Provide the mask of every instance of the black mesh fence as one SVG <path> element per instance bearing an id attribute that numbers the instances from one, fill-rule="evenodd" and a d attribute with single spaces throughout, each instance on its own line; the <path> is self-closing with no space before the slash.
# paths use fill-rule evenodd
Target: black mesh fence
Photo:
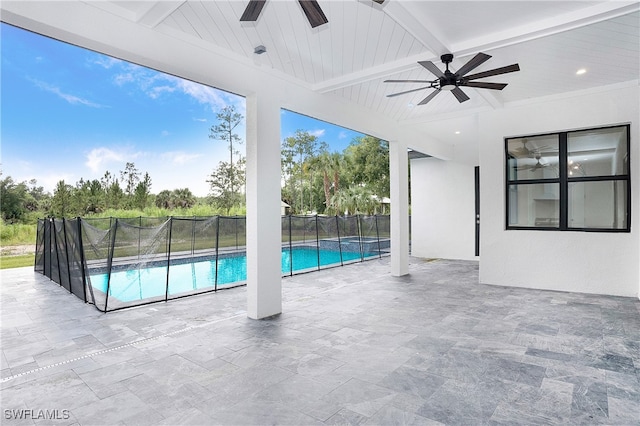
<path id="1" fill-rule="evenodd" d="M 35 271 L 45 275 L 87 303 L 91 303 L 104 312 L 234 287 L 246 284 L 246 221 L 244 216 L 215 216 L 205 217 L 62 219 L 42 219 L 38 221 L 36 242 Z M 282 216 L 282 276 L 291 275 L 360 261 L 389 254 L 389 216 Z"/>

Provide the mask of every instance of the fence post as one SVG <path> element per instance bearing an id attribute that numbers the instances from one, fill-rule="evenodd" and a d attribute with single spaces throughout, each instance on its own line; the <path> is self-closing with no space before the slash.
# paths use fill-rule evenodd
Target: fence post
<path id="1" fill-rule="evenodd" d="M 320 262 L 319 241 L 319 237 L 318 220 L 318 216 L 316 213 L 315 217 L 316 237 L 317 257 L 317 265 L 318 270 L 320 270 L 320 266 L 321 262 Z M 306 236 L 306 232 L 305 230 L 305 234 Z M 306 231 L 306 226 L 305 229 Z"/>
<path id="2" fill-rule="evenodd" d="M 340 256 L 340 260 L 341 266 L 344 266 L 343 261 L 343 257 L 341 243 L 340 233 L 339 226 L 340 228 L 339 218 L 337 214 L 335 217 L 336 218 L 337 232 L 338 240 L 338 244 Z"/>
<path id="3" fill-rule="evenodd" d="M 68 246 L 68 242 L 66 230 L 66 219 L 62 218 L 63 233 L 64 239 L 65 253 L 67 268 L 67 274 L 69 285 L 69 292 L 72 293 L 72 285 L 70 269 L 69 256 Z"/>
<path id="4" fill-rule="evenodd" d="M 48 263 L 45 257 L 45 264 L 46 276 L 52 280 L 52 269 L 51 265 L 52 257 L 52 245 L 51 222 L 51 218 L 47 218 L 45 224 L 45 238 L 49 238 L 45 242 L 46 247 L 48 254 Z M 47 243 L 48 240 L 48 245 Z"/>
<path id="5" fill-rule="evenodd" d="M 111 279 L 113 260 L 115 248 L 116 233 L 118 225 L 118 218 L 115 219 L 113 226 L 113 232 L 111 236 L 111 244 L 108 261 L 107 267 L 108 271 L 107 285 L 105 297 L 105 305 L 104 312 L 108 312 L 108 303 L 110 287 L 111 283 Z"/>
<path id="6" fill-rule="evenodd" d="M 196 221 L 196 217 L 194 214 L 192 222 L 192 246 L 191 255 L 194 256 L 195 252 L 195 235 Z"/>
<path id="7" fill-rule="evenodd" d="M 289 219 L 289 228 L 288 226 L 289 233 L 288 231 L 289 237 L 289 245 L 290 275 L 291 277 L 293 274 L 293 260 L 292 239 L 292 217 L 289 213 L 288 217 Z"/>
<path id="8" fill-rule="evenodd" d="M 172 230 L 172 226 L 173 218 L 174 217 L 170 216 L 169 221 L 169 231 L 168 235 L 167 254 L 167 266 L 166 283 L 165 302 L 168 301 L 169 285 L 170 264 L 171 250 Z"/>
<path id="9" fill-rule="evenodd" d="M 138 260 L 140 259 L 140 255 L 141 237 L 142 220 L 142 216 L 139 216 L 138 235 Z"/>
<path id="10" fill-rule="evenodd" d="M 220 215 L 217 216 L 216 225 L 216 244 L 215 265 L 215 274 L 214 291 L 217 291 L 218 279 L 218 269 L 219 243 L 219 239 L 220 219 Z"/>
<path id="11" fill-rule="evenodd" d="M 381 252 L 380 241 L 378 223 L 378 214 L 374 215 L 375 221 L 376 230 L 377 242 L 379 257 L 380 259 L 381 257 Z"/>
<path id="12" fill-rule="evenodd" d="M 62 285 L 61 273 L 60 269 L 59 252 L 58 239 L 55 220 L 54 218 L 52 224 L 53 225 L 54 247 L 55 247 L 56 259 L 58 275 L 58 283 L 61 287 Z"/>
<path id="13" fill-rule="evenodd" d="M 87 291 L 86 293 L 88 283 L 87 282 L 85 266 L 86 260 L 84 254 L 84 250 L 82 238 L 82 230 L 81 217 L 77 217 L 77 229 L 78 241 L 77 241 L 80 258 L 81 270 L 82 274 L 83 292 L 84 302 L 87 303 Z"/>
<path id="14" fill-rule="evenodd" d="M 34 271 L 36 270 L 37 266 L 38 243 L 39 239 L 40 231 L 40 227 L 38 226 L 40 222 L 39 218 L 37 222 L 36 233 L 36 248 L 34 256 Z M 43 271 L 44 269 L 44 257 L 43 259 Z M 44 231 L 44 224 L 42 228 Z"/>
<path id="15" fill-rule="evenodd" d="M 234 215 L 234 223 L 235 235 L 235 239 L 236 243 L 235 244 L 235 250 L 238 251 L 238 223 L 237 216 Z"/>
<path id="16" fill-rule="evenodd" d="M 361 216 L 360 214 L 356 214 L 357 227 L 358 229 L 359 247 L 361 258 L 361 262 L 364 261 L 363 244 L 362 240 L 363 236 L 362 235 Z"/>

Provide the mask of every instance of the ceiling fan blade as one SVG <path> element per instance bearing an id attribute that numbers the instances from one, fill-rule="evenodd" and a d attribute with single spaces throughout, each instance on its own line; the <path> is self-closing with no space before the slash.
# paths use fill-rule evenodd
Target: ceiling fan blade
<path id="1" fill-rule="evenodd" d="M 426 86 L 428 87 L 423 87 L 415 89 L 413 89 L 401 92 L 388 95 L 386 96 L 389 97 L 393 97 L 405 94 L 414 92 L 431 88 L 431 86 Z"/>
<path id="2" fill-rule="evenodd" d="M 498 75 L 512 72 L 519 71 L 520 69 L 518 64 L 513 64 L 508 66 L 507 66 L 475 74 L 464 77 L 464 80 L 471 80 Z"/>
<path id="3" fill-rule="evenodd" d="M 378 4 L 380 4 L 380 5 L 384 3 L 385 0 L 372 0 Z"/>
<path id="4" fill-rule="evenodd" d="M 433 91 L 433 92 L 420 102 L 419 101 L 418 105 L 424 105 L 426 104 L 434 98 L 440 91 L 440 89 L 437 89 Z"/>
<path id="5" fill-rule="evenodd" d="M 470 99 L 459 87 L 455 87 L 455 88 L 451 90 L 451 92 L 457 99 L 460 103 L 464 102 Z"/>
<path id="6" fill-rule="evenodd" d="M 384 80 L 384 83 L 407 83 L 405 82 L 414 83 L 435 83 L 435 81 L 421 80 Z"/>
<path id="7" fill-rule="evenodd" d="M 469 87 L 480 88 L 487 89 L 500 90 L 504 89 L 507 85 L 508 84 L 501 83 L 479 82 L 461 82 L 460 85 L 463 85 Z"/>
<path id="8" fill-rule="evenodd" d="M 433 62 L 429 61 L 418 61 L 418 63 L 424 67 L 437 77 L 444 77 L 444 75 L 443 71 L 438 68 Z"/>
<path id="9" fill-rule="evenodd" d="M 491 56 L 483 53 L 478 53 L 470 60 L 458 70 L 456 74 L 463 76 L 480 65 L 486 61 L 491 58 Z"/>
<path id="10" fill-rule="evenodd" d="M 298 1 L 304 12 L 312 28 L 322 25 L 328 22 L 328 20 L 324 14 L 320 6 L 316 0 L 298 0 Z"/>
<path id="11" fill-rule="evenodd" d="M 258 18 L 267 0 L 250 0 L 250 1 L 243 13 L 239 21 L 256 21 Z"/>

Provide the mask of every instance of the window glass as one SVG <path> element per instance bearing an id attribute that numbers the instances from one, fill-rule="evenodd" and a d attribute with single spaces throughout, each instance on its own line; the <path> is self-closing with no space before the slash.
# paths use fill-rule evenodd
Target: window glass
<path id="1" fill-rule="evenodd" d="M 590 181 L 588 182 L 573 182 L 568 185 L 568 227 L 573 228 L 623 229 L 627 228 L 626 217 L 627 207 L 626 203 L 627 181 Z"/>
<path id="2" fill-rule="evenodd" d="M 509 214 L 510 226 L 532 227 L 546 227 L 559 228 L 559 183 L 546 183 L 544 184 L 533 184 L 509 185 Z"/>
<path id="3" fill-rule="evenodd" d="M 558 167 L 558 162 L 559 140 L 558 135 L 547 135 L 545 136 L 540 136 L 521 138 L 515 138 L 507 140 L 507 154 L 508 174 L 509 180 L 527 180 L 555 178 L 559 178 Z"/>
<path id="4" fill-rule="evenodd" d="M 627 127 L 617 127 L 615 128 L 598 129 L 568 133 L 567 145 L 568 155 L 567 159 L 568 179 L 589 176 L 605 176 L 624 175 L 628 174 Z"/>

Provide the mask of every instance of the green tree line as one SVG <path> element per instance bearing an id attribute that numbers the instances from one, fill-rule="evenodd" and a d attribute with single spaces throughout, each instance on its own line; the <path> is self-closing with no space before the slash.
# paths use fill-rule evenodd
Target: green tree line
<path id="1" fill-rule="evenodd" d="M 73 184 L 61 180 L 56 184 L 53 194 L 48 193 L 33 179 L 28 182 L 16 182 L 9 176 L 3 177 L 0 170 L 0 209 L 4 223 L 34 223 L 38 217 L 52 216 L 59 217 L 93 216 L 115 211 L 133 211 L 140 212 L 152 207 L 166 211 L 191 209 L 197 204 L 211 206 L 219 214 L 242 213 L 245 208 L 245 170 L 246 160 L 237 147 L 244 142 L 236 132 L 244 117 L 229 105 L 217 113 L 217 122 L 209 129 L 209 138 L 226 143 L 229 153 L 229 162 L 221 161 L 208 177 L 210 192 L 208 197 L 197 199 L 188 187 L 152 193 L 152 179 L 149 173 L 140 171 L 133 162 L 127 162 L 123 170 L 116 173 L 107 170 L 100 179 L 81 179 Z M 283 140 L 281 149 L 282 183 L 282 200 L 289 205 L 291 214 L 324 214 L 387 213 L 384 201 L 389 195 L 388 143 L 370 136 L 356 137 L 343 152 L 330 152 L 328 144 L 306 131 L 297 130 L 295 134 Z"/>

